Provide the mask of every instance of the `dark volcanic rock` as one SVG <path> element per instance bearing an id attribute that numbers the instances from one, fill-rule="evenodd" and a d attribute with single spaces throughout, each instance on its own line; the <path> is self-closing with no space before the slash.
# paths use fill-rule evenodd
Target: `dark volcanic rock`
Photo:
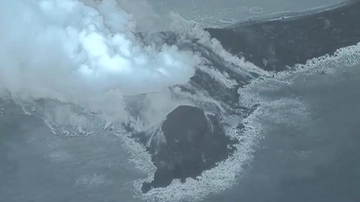
<path id="1" fill-rule="evenodd" d="M 225 29 L 207 29 L 211 36 L 219 40 L 224 47 L 232 53 L 243 57 L 247 60 L 264 69 L 277 71 L 286 69 L 286 67 L 305 63 L 307 60 L 329 54 L 333 54 L 337 49 L 351 45 L 357 44 L 360 40 L 360 23 L 359 19 L 360 1 L 356 0 L 347 2 L 343 6 L 313 14 L 303 14 L 299 13 L 300 16 L 287 18 L 280 18 L 276 20 L 269 20 L 241 23 Z"/>
<path id="2" fill-rule="evenodd" d="M 142 191 L 147 192 L 152 188 L 161 187 L 165 187 L 171 183 L 173 179 L 179 179 L 184 183 L 187 177 L 196 178 L 205 170 L 213 168 L 217 162 L 224 160 L 235 150 L 232 146 L 235 142 L 226 136 L 218 119 L 214 116 L 206 116 L 203 110 L 190 106 L 180 106 L 168 114 L 161 127 L 152 134 L 148 135 L 142 134 L 141 141 L 144 143 L 149 141 L 148 150 L 151 153 L 153 162 L 157 168 L 153 182 L 143 184 Z"/>

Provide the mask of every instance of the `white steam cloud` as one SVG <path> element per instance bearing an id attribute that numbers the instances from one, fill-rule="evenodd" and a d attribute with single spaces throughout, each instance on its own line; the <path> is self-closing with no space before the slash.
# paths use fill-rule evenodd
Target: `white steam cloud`
<path id="1" fill-rule="evenodd" d="M 15 96 L 29 99 L 48 98 L 62 101 L 79 103 L 86 102 L 90 99 L 98 99 L 108 92 L 115 93 L 119 97 L 161 91 L 171 86 L 188 82 L 195 72 L 194 66 L 199 62 L 198 58 L 192 53 L 180 51 L 174 46 L 163 45 L 162 47 L 150 46 L 145 46 L 135 37 L 136 24 L 132 16 L 121 9 L 115 0 L 92 1 L 68 0 L 0 0 L 0 88 L 5 89 Z"/>

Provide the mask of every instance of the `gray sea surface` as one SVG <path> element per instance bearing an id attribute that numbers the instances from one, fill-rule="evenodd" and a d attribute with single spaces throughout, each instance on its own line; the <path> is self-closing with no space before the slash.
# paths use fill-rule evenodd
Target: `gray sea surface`
<path id="1" fill-rule="evenodd" d="M 275 116 L 262 118 L 262 124 L 265 128 L 264 137 L 256 151 L 254 159 L 244 178 L 240 180 L 239 185 L 219 195 L 210 197 L 206 201 L 212 202 L 219 201 L 274 202 L 355 202 L 360 201 L 360 111 L 360 65 L 340 69 L 333 75 L 316 74 L 298 77 L 293 84 L 279 87 L 274 91 L 264 91 L 260 93 L 274 100 L 284 98 L 297 97 L 307 106 L 309 113 L 309 119 L 302 124 L 288 124 L 299 117 L 287 116 L 287 121 L 277 122 Z M 278 110 L 286 111 L 286 108 L 279 106 Z"/>

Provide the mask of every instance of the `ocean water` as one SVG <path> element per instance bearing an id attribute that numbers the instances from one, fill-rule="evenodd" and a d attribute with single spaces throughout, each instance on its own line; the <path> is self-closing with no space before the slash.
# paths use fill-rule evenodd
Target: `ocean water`
<path id="1" fill-rule="evenodd" d="M 306 120 L 299 120 L 301 115 L 294 113 L 288 113 L 288 111 L 302 111 L 304 106 L 297 106 L 292 104 L 275 106 L 272 115 L 260 118 L 262 124 L 265 128 L 263 140 L 258 145 L 252 162 L 243 178 L 238 185 L 214 197 L 210 197 L 204 201 L 230 201 L 234 200 L 241 201 L 290 201 L 294 202 L 307 201 L 317 202 L 322 201 L 345 201 L 352 202 L 359 201 L 360 197 L 358 190 L 360 185 L 359 138 L 359 104 L 360 94 L 356 91 L 360 81 L 359 76 L 360 70 L 358 65 L 353 66 L 341 68 L 331 75 L 309 75 L 297 77 L 292 84 L 288 85 L 273 86 L 261 91 L 260 95 L 271 101 L 282 99 L 292 99 L 296 97 L 306 107 Z M 277 119 L 278 114 L 282 116 L 282 120 Z"/>
<path id="2" fill-rule="evenodd" d="M 170 0 L 147 0 L 161 16 L 166 16 L 170 12 L 176 12 L 186 19 L 195 21 L 201 24 L 205 27 L 224 27 L 247 18 L 267 16 L 276 13 L 296 12 L 321 7 L 325 7 L 332 4 L 336 4 L 344 2 L 343 0 L 319 0 L 315 1 L 309 0 L 304 0 L 300 2 L 285 0 L 275 0 L 271 2 L 260 0 L 244 0 L 240 1 L 228 0 L 219 1 L 213 0 L 186 0 L 182 1 Z"/>
<path id="3" fill-rule="evenodd" d="M 0 83 L 0 165 L 0 201 L 9 202 L 31 201 L 36 202 L 59 201 L 89 202 L 192 201 L 261 201 L 292 202 L 296 201 L 333 202 L 360 202 L 360 151 L 359 104 L 360 94 L 357 90 L 360 80 L 360 24 L 353 20 L 358 16 L 359 0 L 336 9 L 315 14 L 306 12 L 304 16 L 287 19 L 280 19 L 269 22 L 265 20 L 234 25 L 229 28 L 204 30 L 198 26 L 180 21 L 173 31 L 133 37 L 143 37 L 145 43 L 155 43 L 155 47 L 163 43 L 174 44 L 178 49 L 198 53 L 193 59 L 202 58 L 189 82 L 165 90 L 161 88 L 135 96 L 130 94 L 123 97 L 115 92 L 98 103 L 105 104 L 104 108 L 64 98 L 59 99 L 51 94 L 47 97 L 25 85 L 25 93 Z M 213 167 L 206 170 L 196 179 L 188 178 L 184 184 L 177 178 L 167 187 L 154 188 L 147 193 L 141 193 L 141 183 L 152 180 L 156 167 L 144 145 L 134 139 L 132 133 L 157 130 L 169 112 L 179 105 L 190 105 L 200 108 L 207 114 L 215 114 L 222 122 L 226 135 L 238 141 L 235 145 L 236 151 Z M 90 106 L 95 106 L 100 110 L 126 114 L 128 119 L 124 121 L 122 116 L 117 120 L 94 111 L 86 110 Z M 30 81 L 44 79 L 35 75 L 15 72 L 14 80 L 21 78 Z M 130 88 L 137 91 L 147 87 L 130 82 Z M 98 100 L 99 91 L 90 91 L 95 95 L 88 100 Z M 178 53 L 178 58 L 187 60 L 188 56 Z M 98 80 L 92 87 L 108 83 Z M 57 85 L 55 91 L 68 92 Z M 170 54 L 177 53 L 175 49 L 171 49 Z M 124 112 L 117 109 L 126 106 Z M 130 127 L 124 127 L 123 123 L 129 123 Z M 77 98 L 71 91 L 68 95 Z M 82 90 L 86 91 L 88 86 L 84 85 Z M 214 36 L 218 41 L 210 40 Z"/>

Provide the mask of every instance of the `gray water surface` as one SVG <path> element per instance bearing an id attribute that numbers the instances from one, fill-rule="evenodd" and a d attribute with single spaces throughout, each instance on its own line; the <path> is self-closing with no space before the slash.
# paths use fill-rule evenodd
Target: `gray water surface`
<path id="1" fill-rule="evenodd" d="M 0 202 L 7 202 L 97 202 L 134 201 L 133 186 L 133 181 L 145 176 L 135 170 L 133 165 L 128 161 L 129 155 L 122 149 L 118 138 L 114 136 L 107 136 L 103 134 L 96 134 L 85 137 L 65 137 L 62 135 L 56 135 L 44 124 L 43 120 L 24 114 L 21 109 L 13 104 L 6 104 L 2 101 L 0 105 L 4 110 L 0 117 Z"/>
<path id="2" fill-rule="evenodd" d="M 271 15 L 275 13 L 290 12 L 295 12 L 339 3 L 347 1 L 345 0 L 304 0 L 300 1 L 288 0 L 273 0 L 269 1 L 263 0 L 242 0 L 238 1 L 234 0 L 184 0 L 180 1 L 176 0 L 147 0 L 157 13 L 161 16 L 165 16 L 170 12 L 174 12 L 185 18 L 185 19 L 192 20 L 207 27 L 212 27 L 225 26 L 250 17 Z"/>
<path id="3" fill-rule="evenodd" d="M 334 75 L 324 75 L 300 76 L 292 85 L 280 87 L 276 92 L 262 92 L 273 99 L 277 99 L 297 96 L 308 107 L 310 119 L 302 127 L 276 123 L 272 120 L 265 118 L 261 119 L 266 130 L 263 139 L 256 151 L 254 159 L 244 178 L 239 181 L 239 185 L 224 193 L 207 199 L 210 202 L 214 201 L 279 202 L 360 202 L 360 115 L 360 92 L 358 88 L 360 84 L 360 65 L 340 70 Z M 298 117 L 287 117 L 290 121 Z"/>

